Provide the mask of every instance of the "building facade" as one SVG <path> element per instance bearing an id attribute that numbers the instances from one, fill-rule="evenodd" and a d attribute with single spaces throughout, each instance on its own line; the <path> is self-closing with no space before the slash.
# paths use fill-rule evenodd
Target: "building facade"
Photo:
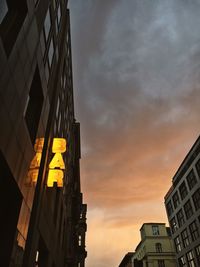
<path id="1" fill-rule="evenodd" d="M 140 230 L 141 236 L 141 240 L 135 250 L 135 253 L 132 259 L 133 265 L 135 267 L 176 267 L 175 252 L 170 232 L 170 229 L 166 227 L 164 223 L 144 223 Z"/>
<path id="2" fill-rule="evenodd" d="M 0 261 L 0 267 L 84 267 L 87 254 L 85 248 L 86 218 L 87 206 L 83 202 L 80 183 L 80 125 L 75 121 L 74 110 L 70 29 L 70 20 L 67 0 L 22 0 L 18 1 L 0 0 L 0 122 L 1 126 L 0 141 L 0 214 L 1 218 Z"/>
<path id="3" fill-rule="evenodd" d="M 172 236 L 176 249 L 176 255 L 178 266 L 183 266 L 196 267 L 200 266 L 200 137 L 199 137 L 189 152 L 177 171 L 172 181 L 172 185 L 165 197 L 165 204 L 169 222 L 172 232 Z"/>

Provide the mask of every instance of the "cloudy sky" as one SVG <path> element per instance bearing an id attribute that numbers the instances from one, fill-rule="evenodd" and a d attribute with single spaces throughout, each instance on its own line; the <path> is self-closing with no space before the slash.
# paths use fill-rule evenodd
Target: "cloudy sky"
<path id="1" fill-rule="evenodd" d="M 69 5 L 71 12 L 71 26 L 76 117 L 81 124 L 82 155 L 81 168 L 82 189 L 84 193 L 84 199 L 88 206 L 88 215 L 87 250 L 88 250 L 87 267 L 117 267 L 127 251 L 133 251 L 140 239 L 139 230 L 143 222 L 167 222 L 163 199 L 171 184 L 172 177 L 199 134 L 200 126 L 200 26 L 200 0 L 70 0 Z"/>

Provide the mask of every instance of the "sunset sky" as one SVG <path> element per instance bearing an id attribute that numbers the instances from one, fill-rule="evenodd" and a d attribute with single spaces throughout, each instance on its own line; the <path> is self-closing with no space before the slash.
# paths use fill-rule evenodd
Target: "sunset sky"
<path id="1" fill-rule="evenodd" d="M 87 267 L 117 267 L 125 254 L 129 251 L 133 251 L 140 240 L 139 229 L 144 222 L 167 222 L 164 206 L 164 196 L 170 187 L 172 178 L 180 164 L 200 133 L 200 0 L 70 0 L 73 65 L 75 109 L 77 119 L 81 124 L 82 157 L 81 162 L 81 170 L 82 190 L 84 194 L 84 200 L 88 205 L 87 221 L 88 225 L 87 239 L 86 243 L 88 252 Z"/>

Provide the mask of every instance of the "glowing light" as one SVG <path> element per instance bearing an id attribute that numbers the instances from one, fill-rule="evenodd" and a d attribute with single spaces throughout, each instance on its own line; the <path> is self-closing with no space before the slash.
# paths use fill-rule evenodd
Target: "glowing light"
<path id="1" fill-rule="evenodd" d="M 53 139 L 52 152 L 55 153 L 64 153 L 66 150 L 66 140 L 63 138 L 55 138 Z"/>
<path id="2" fill-rule="evenodd" d="M 66 140 L 63 138 L 54 138 L 53 141 L 52 148 L 52 152 L 55 153 L 49 165 L 49 168 L 47 180 L 47 186 L 49 187 L 53 187 L 54 182 L 56 182 L 58 187 L 62 187 L 63 185 L 63 180 L 64 174 L 62 170 L 66 169 L 65 168 L 65 164 L 61 153 L 64 153 L 66 150 Z M 44 144 L 44 138 L 37 138 L 34 147 L 34 149 L 36 153 L 32 161 L 31 162 L 29 172 L 28 170 L 27 184 L 34 184 L 37 182 L 40 164 L 41 162 L 42 152 Z"/>
<path id="3" fill-rule="evenodd" d="M 44 138 L 37 138 L 35 142 L 34 148 L 35 152 L 37 152 L 42 153 L 44 142 Z"/>
<path id="4" fill-rule="evenodd" d="M 66 169 L 65 168 L 65 166 L 63 158 L 61 154 L 62 152 L 63 154 L 66 150 L 66 140 L 63 138 L 55 138 L 53 139 L 52 152 L 55 153 L 55 154 L 49 165 L 50 170 L 49 170 L 47 182 L 47 186 L 49 187 L 53 187 L 53 183 L 56 182 L 58 187 L 62 187 L 63 185 L 63 180 L 64 174 L 62 170 Z"/>
<path id="5" fill-rule="evenodd" d="M 39 168 L 41 160 L 41 156 L 42 154 L 37 152 L 32 161 L 31 160 L 30 169 Z"/>
<path id="6" fill-rule="evenodd" d="M 50 169 L 60 168 L 61 169 L 65 169 L 65 166 L 63 158 L 61 154 L 62 153 L 56 153 L 50 163 L 49 166 Z"/>
<path id="7" fill-rule="evenodd" d="M 57 186 L 59 187 L 63 187 L 63 179 L 64 175 L 62 170 L 55 169 L 53 170 L 49 170 L 47 184 L 48 187 L 53 187 L 54 182 L 57 182 Z"/>
<path id="8" fill-rule="evenodd" d="M 35 184 L 37 181 L 39 170 L 37 169 L 31 169 L 33 170 L 29 170 L 28 173 L 28 184 L 33 184 L 31 183 Z"/>

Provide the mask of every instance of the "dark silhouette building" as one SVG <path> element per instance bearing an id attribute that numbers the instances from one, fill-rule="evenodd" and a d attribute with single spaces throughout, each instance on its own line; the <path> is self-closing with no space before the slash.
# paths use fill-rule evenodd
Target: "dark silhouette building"
<path id="1" fill-rule="evenodd" d="M 172 233 L 172 236 L 176 250 L 176 255 L 178 266 L 187 266 L 191 267 L 200 266 L 200 136 L 194 144 L 177 171 L 172 180 L 172 185 L 165 197 L 165 204 L 167 212 L 168 218 Z"/>
<path id="2" fill-rule="evenodd" d="M 132 252 L 128 252 L 124 257 L 121 262 L 119 266 L 120 267 L 132 267 L 132 260 L 134 253 Z"/>
<path id="3" fill-rule="evenodd" d="M 67 0 L 0 0 L 0 7 L 0 143 L 0 237 L 0 267 L 84 267 L 87 254 L 85 250 L 86 216 L 87 206 L 83 202 L 80 183 L 80 172 L 79 161 L 81 156 L 80 149 L 80 125 L 75 120 L 74 109 L 72 70 L 69 10 L 67 8 Z"/>

